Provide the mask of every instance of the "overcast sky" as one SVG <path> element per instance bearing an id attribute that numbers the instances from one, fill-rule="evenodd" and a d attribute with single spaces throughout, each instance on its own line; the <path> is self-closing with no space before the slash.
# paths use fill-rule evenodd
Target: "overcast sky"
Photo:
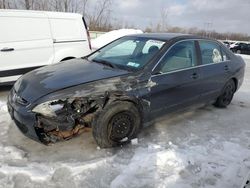
<path id="1" fill-rule="evenodd" d="M 120 1 L 114 0 L 113 13 L 113 17 L 133 25 L 139 28 L 143 29 L 151 23 L 157 23 L 161 17 L 161 13 L 163 10 L 168 11 L 168 16 L 167 21 L 168 25 L 172 26 L 187 27 L 197 27 L 201 29 L 207 29 L 206 23 L 211 23 L 209 29 L 215 30 L 221 32 L 235 32 L 246 33 L 250 35 L 250 0 L 118 0 Z"/>

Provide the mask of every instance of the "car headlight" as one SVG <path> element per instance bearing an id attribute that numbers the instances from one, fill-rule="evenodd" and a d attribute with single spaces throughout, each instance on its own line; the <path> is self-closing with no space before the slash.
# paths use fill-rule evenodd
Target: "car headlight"
<path id="1" fill-rule="evenodd" d="M 33 108 L 32 112 L 38 113 L 44 115 L 44 116 L 53 117 L 57 117 L 56 112 L 62 109 L 63 109 L 64 105 L 64 104 L 62 101 L 61 103 L 57 101 L 47 101 L 49 102 L 42 103 Z"/>

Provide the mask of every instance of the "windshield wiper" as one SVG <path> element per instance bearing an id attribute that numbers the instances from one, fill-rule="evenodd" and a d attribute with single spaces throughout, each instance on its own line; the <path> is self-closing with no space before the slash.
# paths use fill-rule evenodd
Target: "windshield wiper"
<path id="1" fill-rule="evenodd" d="M 108 66 L 112 68 L 115 68 L 114 64 L 111 63 L 111 62 L 104 60 L 98 60 L 94 59 L 91 61 L 98 63 Z"/>

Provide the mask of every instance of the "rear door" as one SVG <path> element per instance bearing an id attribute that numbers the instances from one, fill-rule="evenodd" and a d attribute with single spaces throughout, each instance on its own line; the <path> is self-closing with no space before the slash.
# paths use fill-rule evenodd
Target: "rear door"
<path id="1" fill-rule="evenodd" d="M 15 16 L 13 12 L 12 15 L 5 16 L 0 14 L 0 23 L 1 27 L 0 44 L 0 82 L 10 81 L 15 80 L 16 76 L 26 73 L 28 71 L 41 66 L 46 65 L 53 61 L 53 42 L 51 36 L 50 28 L 48 19 L 40 15 L 31 15 L 33 14 L 25 15 L 16 15 Z"/>
<path id="2" fill-rule="evenodd" d="M 179 42 L 172 47 L 162 59 L 154 71 L 151 80 L 154 86 L 151 88 L 150 95 L 149 99 L 151 103 L 151 109 L 154 116 L 164 113 L 168 111 L 173 111 L 178 109 L 189 105 L 194 103 L 199 100 L 200 90 L 201 86 L 199 82 L 200 76 L 200 71 L 197 66 L 198 62 L 196 51 L 196 45 L 195 41 L 190 40 Z"/>
<path id="3" fill-rule="evenodd" d="M 201 82 L 203 86 L 202 89 L 202 98 L 205 100 L 212 100 L 218 97 L 228 78 L 230 71 L 230 60 L 227 55 L 223 52 L 221 47 L 217 42 L 204 40 L 200 40 L 199 43 L 201 56 L 202 64 L 200 67 L 201 75 Z"/>

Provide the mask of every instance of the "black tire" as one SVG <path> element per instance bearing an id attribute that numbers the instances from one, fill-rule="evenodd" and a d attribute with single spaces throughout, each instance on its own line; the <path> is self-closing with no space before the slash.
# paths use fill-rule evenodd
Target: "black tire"
<path id="1" fill-rule="evenodd" d="M 133 103 L 125 101 L 117 101 L 105 107 L 97 116 L 94 121 L 92 126 L 92 130 L 93 136 L 97 144 L 102 148 L 108 148 L 118 146 L 127 143 L 137 135 L 140 129 L 141 122 L 141 118 L 140 114 L 138 110 Z"/>
<path id="2" fill-rule="evenodd" d="M 221 108 L 226 108 L 231 102 L 233 98 L 234 94 L 236 90 L 236 86 L 234 81 L 232 79 L 228 81 L 224 87 L 222 92 L 220 96 L 217 99 L 214 105 L 215 106 Z"/>

